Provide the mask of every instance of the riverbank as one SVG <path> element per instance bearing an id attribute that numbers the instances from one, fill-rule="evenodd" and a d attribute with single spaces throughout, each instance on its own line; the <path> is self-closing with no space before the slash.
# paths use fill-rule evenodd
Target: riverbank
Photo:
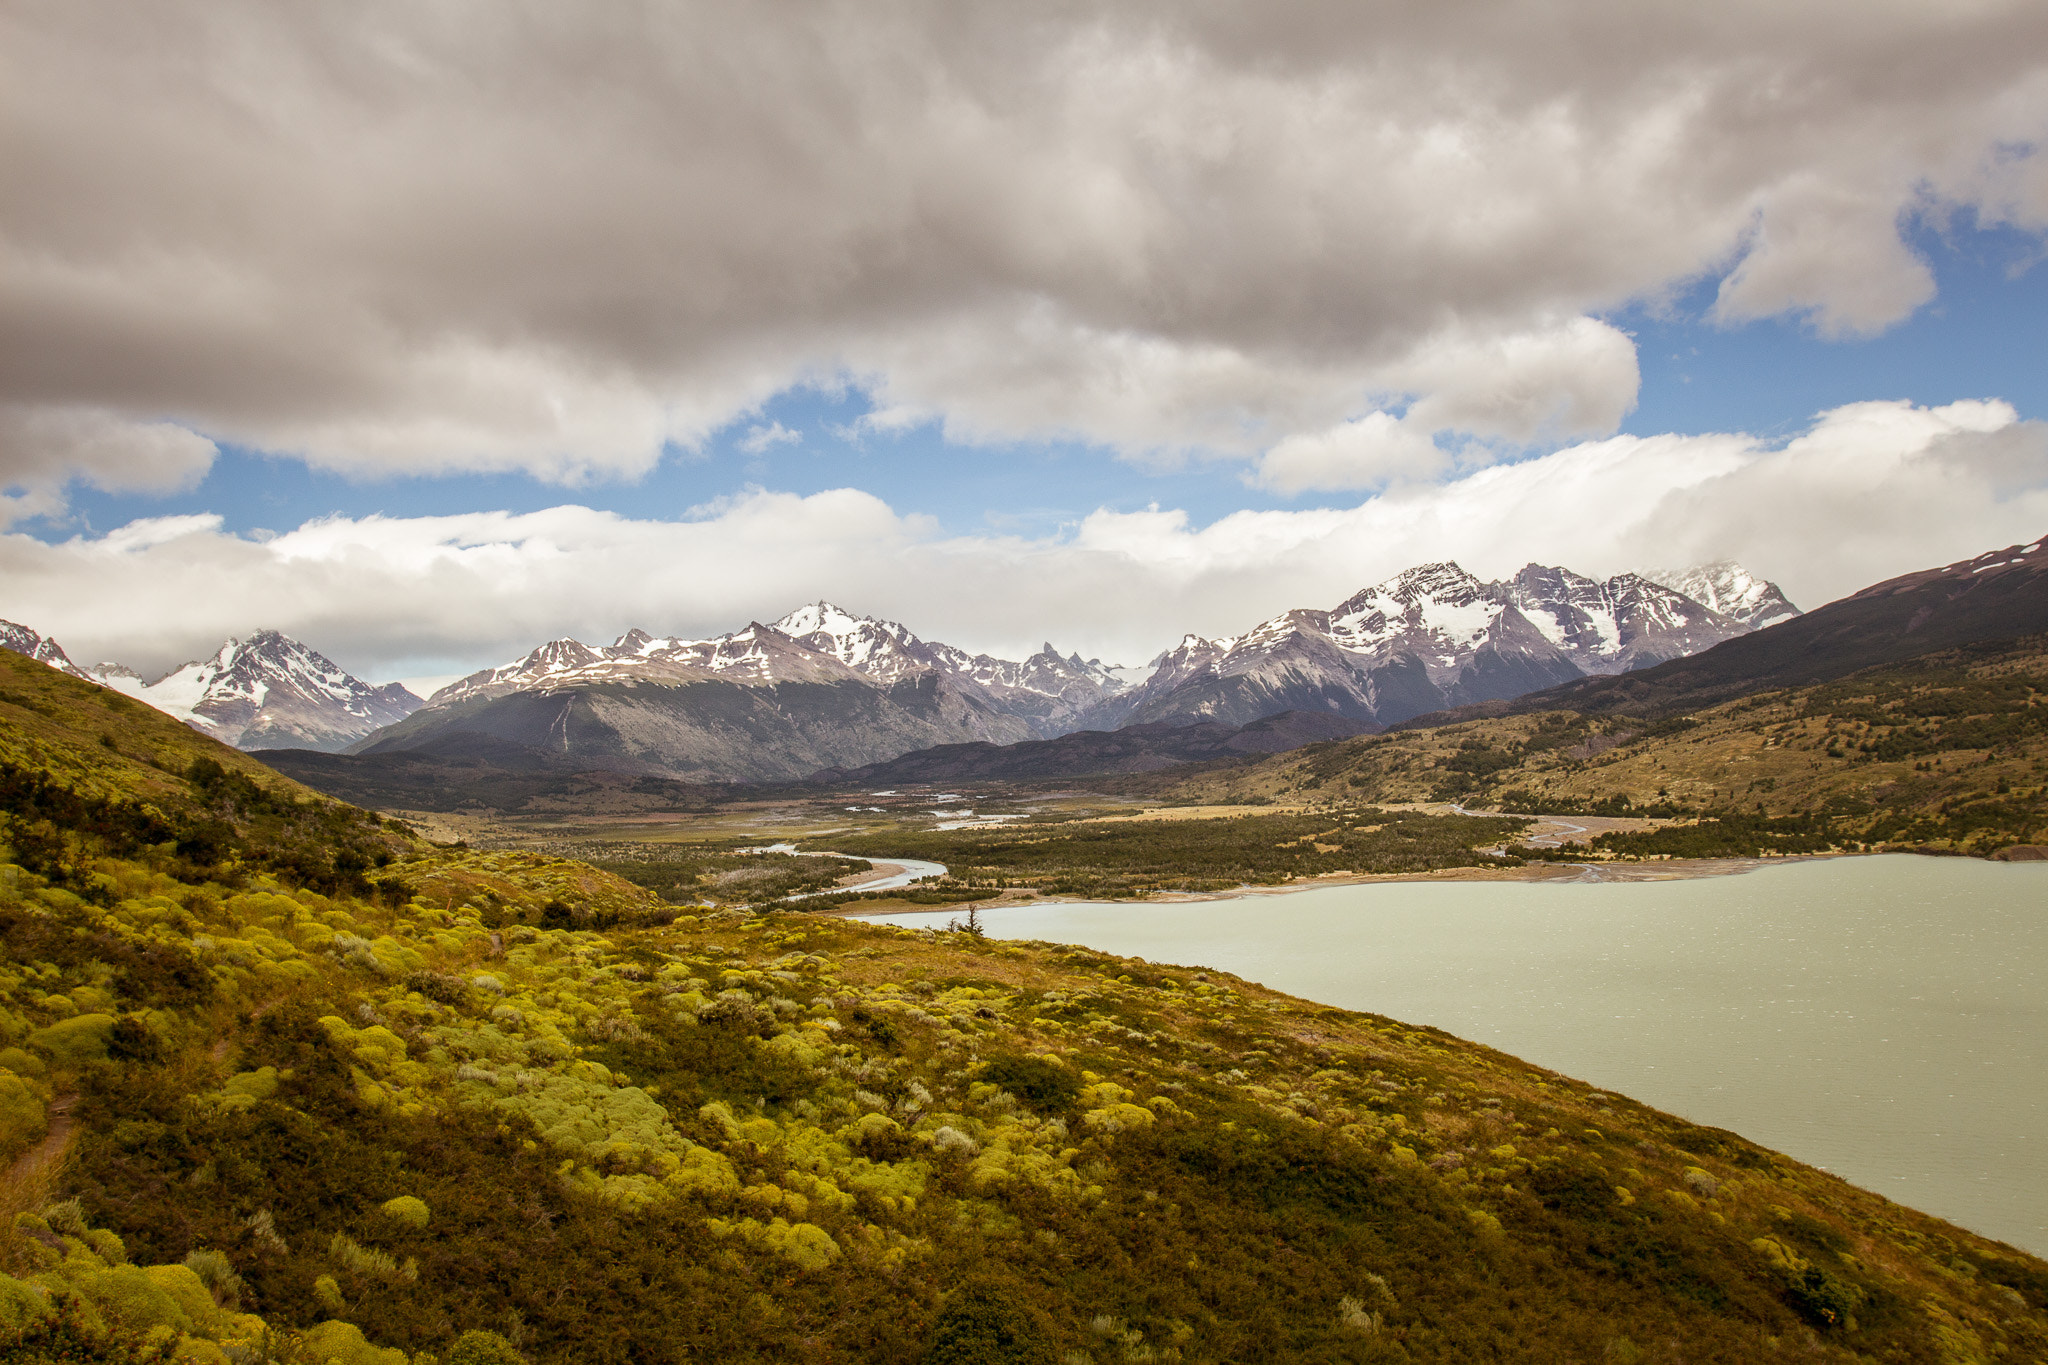
<path id="1" fill-rule="evenodd" d="M 1836 853 L 1759 858 L 1672 859 L 1634 862 L 1532 863 L 1510 868 L 1448 868 L 1415 873 L 1381 874 L 1330 874 L 1271 885 L 1248 885 L 1211 892 L 1156 892 L 1127 902 L 1149 904 L 1198 903 L 1287 895 L 1336 887 L 1381 884 L 1434 884 L 1488 882 L 1523 884 L 1571 884 L 1681 881 L 1732 876 L 1800 863 L 1880 856 L 1862 853 Z M 1102 898 L 1073 895 L 1041 895 L 1007 890 L 979 901 L 963 902 L 956 908 L 963 912 L 970 906 L 984 910 L 1005 905 L 1097 903 Z M 870 904 L 843 907 L 832 912 L 854 918 L 884 919 L 902 915 L 931 913 L 930 906 Z M 872 886 L 850 883 L 840 889 L 869 890 Z"/>

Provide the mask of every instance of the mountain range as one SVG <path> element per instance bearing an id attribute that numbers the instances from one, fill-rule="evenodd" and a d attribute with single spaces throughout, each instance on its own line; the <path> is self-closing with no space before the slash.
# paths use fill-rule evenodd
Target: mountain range
<path id="1" fill-rule="evenodd" d="M 1565 569 L 1530 564 L 1506 581 L 1485 582 L 1449 562 L 1420 566 L 1360 592 L 1328 611 L 1298 609 L 1270 618 L 1242 636 L 1213 640 L 1190 635 L 1156 660 L 1146 682 L 1096 708 L 1086 719 L 1112 725 L 1208 721 L 1237 726 L 1285 710 L 1323 710 L 1383 726 L 1449 707 L 1516 696 L 1579 678 L 1614 674 L 1694 653 L 1756 628 L 1744 619 L 1722 613 L 1641 574 L 1623 574 L 1599 582 Z M 1779 590 L 1730 564 L 1691 571 L 1726 597 L 1768 615 L 1792 609 Z"/>
<path id="2" fill-rule="evenodd" d="M 243 749 L 306 749 L 354 754 L 524 755 L 527 766 L 634 773 L 693 782 L 787 782 L 824 769 L 856 770 L 936 745 L 1004 745 L 1135 726 L 1217 725 L 1232 731 L 1289 710 L 1341 718 L 1349 733 L 1464 704 L 1505 699 L 1572 680 L 1618 673 L 1694 653 L 1796 611 L 1776 587 L 1727 562 L 1665 576 L 1715 598 L 1722 611 L 1644 573 L 1595 580 L 1562 568 L 1529 565 L 1507 581 L 1484 582 L 1450 562 L 1411 568 L 1330 608 L 1289 610 L 1233 638 L 1188 637 L 1138 670 L 1045 648 L 1018 662 L 921 639 L 901 623 L 854 614 L 821 599 L 775 621 L 700 640 L 633 630 L 600 647 L 564 637 L 442 688 L 424 703 L 397 684 L 371 686 L 289 637 L 267 630 L 151 682 L 114 663 L 79 670 L 52 640 L 12 626 L 1 644 L 143 700 Z"/>
<path id="3" fill-rule="evenodd" d="M 35 658 L 63 671 L 138 699 L 240 749 L 297 748 L 337 751 L 403 718 L 425 703 L 397 682 L 380 686 L 363 682 L 307 646 L 274 630 L 261 630 L 246 640 L 229 639 L 208 659 L 188 662 L 151 682 L 119 663 L 100 663 L 88 669 L 74 664 L 57 642 L 12 622 L 0 622 L 0 646 Z"/>
<path id="4" fill-rule="evenodd" d="M 1618 676 L 1584 679 L 1516 697 L 1413 718 L 1408 724 L 1427 727 L 1458 720 L 1549 710 L 1569 710 L 1586 714 L 1655 717 L 1689 711 L 1764 691 L 1828 682 L 1866 668 L 1978 643 L 2048 632 L 2048 536 L 1945 565 L 1894 577 L 1766 629 L 1731 639 L 1710 650 Z"/>

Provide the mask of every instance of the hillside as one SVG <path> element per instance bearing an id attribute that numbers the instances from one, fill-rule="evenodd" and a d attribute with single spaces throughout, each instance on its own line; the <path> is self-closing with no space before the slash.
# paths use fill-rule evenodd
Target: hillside
<path id="1" fill-rule="evenodd" d="M 0 1357 L 27 1360 L 344 1361 L 351 1365 L 674 1360 L 923 1362 L 1888 1361 L 1945 1365 L 2048 1355 L 2048 1265 L 1780 1156 L 1435 1031 L 1292 999 L 1218 972 L 795 913 L 683 915 L 627 881 L 575 861 L 427 846 L 369 816 L 302 794 L 176 723 L 25 660 L 0 672 L 10 754 L 40 757 L 6 787 L 0 987 Z M 368 856 L 299 869 L 266 860 L 276 834 L 327 822 Z"/>
<path id="2" fill-rule="evenodd" d="M 1186 764 L 1242 758 L 1294 749 L 1307 744 L 1359 734 L 1379 727 L 1327 712 L 1284 711 L 1237 727 L 1218 724 L 1133 724 L 1114 731 L 1080 730 L 1057 738 L 996 745 L 985 743 L 939 746 L 852 770 L 828 769 L 813 775 L 811 781 L 832 784 L 890 785 L 924 783 L 1024 782 L 1159 771 Z"/>
<path id="3" fill-rule="evenodd" d="M 1555 711 L 1385 734 L 1305 749 L 1246 767 L 1195 775 L 1169 789 L 1170 799 L 1190 803 L 1262 801 L 1451 802 L 1506 811 L 1710 817 L 1698 830 L 1605 840 L 1610 849 L 1695 854 L 1892 847 L 1989 854 L 2048 842 L 2048 636 L 2015 641 L 1984 643 L 1856 673 L 1832 683 L 1773 691 L 1653 721 Z"/>
<path id="4" fill-rule="evenodd" d="M 1863 669 L 1899 662 L 1931 652 L 2048 631 L 2048 538 L 1877 583 L 1848 597 L 1753 633 L 1729 639 L 1702 652 L 1618 676 L 1589 678 L 1507 699 L 1417 716 L 1408 725 L 1425 727 L 1494 716 L 1566 710 L 1589 714 L 1652 717 L 1675 714 L 1764 691 L 1830 681 Z"/>
<path id="5" fill-rule="evenodd" d="M 308 750 L 260 750 L 257 759 L 307 786 L 353 803 L 386 811 L 443 812 L 455 811 L 616 813 L 655 810 L 696 810 L 732 793 L 723 786 L 626 773 L 561 770 L 527 747 L 477 734 L 442 737 L 421 749 L 363 755 L 326 754 Z"/>
<path id="6" fill-rule="evenodd" d="M 525 752 L 534 764 L 564 772 L 604 770 L 701 783 L 794 781 L 825 767 L 850 767 L 938 744 L 986 739 L 1021 740 L 1032 734 L 1026 722 L 994 711 L 937 672 L 916 673 L 881 687 L 835 664 L 843 676 L 748 685 L 684 666 L 649 666 L 633 678 L 566 681 L 496 695 L 486 692 L 428 707 L 378 732 L 348 752 L 367 755 L 474 750 L 479 745 Z"/>

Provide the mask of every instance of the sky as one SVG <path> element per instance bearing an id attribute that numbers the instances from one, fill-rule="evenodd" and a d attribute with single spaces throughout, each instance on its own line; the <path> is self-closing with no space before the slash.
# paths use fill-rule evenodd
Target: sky
<path id="1" fill-rule="evenodd" d="M 1532 560 L 1598 575 L 1735 558 L 1811 607 L 1886 577 L 2040 536 L 2048 514 L 2048 9 L 2026 2 L 1353 4 L 627 3 L 602 7 L 412 2 L 327 7 L 174 0 L 145 7 L 87 3 L 0 6 L 0 617 L 151 675 L 263 626 L 286 630 L 367 679 L 430 681 L 512 658 L 548 637 L 719 633 L 823 597 L 964 647 L 1018 657 L 1045 642 L 1124 664 L 1445 558 L 1498 577 Z"/>

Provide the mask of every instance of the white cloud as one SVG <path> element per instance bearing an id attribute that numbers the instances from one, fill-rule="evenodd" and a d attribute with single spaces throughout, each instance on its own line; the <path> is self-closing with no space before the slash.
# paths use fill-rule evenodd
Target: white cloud
<path id="1" fill-rule="evenodd" d="M 1572 317 L 1524 332 L 1454 333 L 1432 337 L 1401 364 L 1380 376 L 1385 385 L 1417 396 L 1403 420 L 1424 431 L 1455 431 L 1522 444 L 1612 432 L 1635 405 L 1640 379 L 1633 340 L 1613 326 L 1585 317 Z"/>
<path id="2" fill-rule="evenodd" d="M 171 422 L 131 420 L 97 407 L 0 405 L 0 527 L 19 519 L 62 511 L 65 486 L 77 479 L 108 491 L 166 494 L 196 487 L 219 453 L 213 442 Z"/>
<path id="3" fill-rule="evenodd" d="M 288 630 L 360 673 L 380 677 L 444 674 L 501 661 L 558 634 L 602 641 L 636 625 L 660 632 L 715 634 L 825 595 L 850 608 L 902 620 L 930 638 L 1021 656 L 1046 639 L 1115 661 L 1140 662 L 1187 630 L 1230 634 L 1287 607 L 1331 604 L 1363 585 L 1420 562 L 1454 557 L 1477 573 L 1500 577 L 1532 559 L 1597 574 L 1732 556 L 1780 582 L 1802 605 L 1812 606 L 1886 577 L 2037 537 L 2048 528 L 2048 428 L 1991 401 L 1927 409 L 1886 401 L 1837 409 L 1782 446 L 1735 434 L 1604 438 L 1521 463 L 1491 465 L 1436 487 L 1403 486 L 1348 508 L 1241 512 L 1198 528 L 1180 510 L 1099 511 L 1061 537 L 949 536 L 859 490 L 802 496 L 754 490 L 676 521 L 637 520 L 572 505 L 526 514 L 321 519 L 262 542 L 225 533 L 215 517 L 162 518 L 51 545 L 22 535 L 0 536 L 0 615 L 54 635 L 78 658 L 116 657 L 141 669 L 166 668 L 260 622 Z"/>
<path id="4" fill-rule="evenodd" d="M 1437 473 L 1449 465 L 1449 458 L 1433 443 L 1427 429 L 1402 421 L 1380 410 L 1322 432 L 1297 434 L 1284 438 L 1260 459 L 1256 480 L 1263 486 L 1290 494 L 1310 489 L 1345 489 L 1375 487 L 1393 480 L 1423 478 Z"/>
<path id="5" fill-rule="evenodd" d="M 1493 441 L 1511 446 L 1611 432 L 1634 405 L 1640 381 L 1633 341 L 1611 325 L 1579 316 L 1521 333 L 1475 333 L 1469 329 L 1449 329 L 1426 340 L 1401 362 L 1375 371 L 1371 385 L 1383 403 L 1408 405 L 1398 419 L 1383 407 L 1324 430 L 1298 432 L 1280 439 L 1257 461 L 1255 482 L 1283 492 L 1376 487 L 1397 480 L 1428 479 L 1450 468 L 1490 462 L 1501 450 Z M 1481 438 L 1462 445 L 1455 460 L 1432 438 L 1439 431 Z"/>
<path id="6" fill-rule="evenodd" d="M 769 425 L 753 424 L 736 444 L 744 452 L 755 455 L 763 454 L 776 445 L 783 444 L 800 444 L 803 439 L 803 432 L 784 427 L 778 419 Z"/>
<path id="7" fill-rule="evenodd" d="M 13 6 L 0 19 L 9 191 L 0 202 L 0 403 L 158 423 L 360 474 L 519 469 L 562 482 L 637 475 L 797 383 L 852 377 L 893 420 L 936 420 L 960 440 L 1078 437 L 1153 462 L 1204 453 L 1248 460 L 1404 402 L 1409 427 L 1508 442 L 1610 431 L 1634 397 L 1630 347 L 1588 315 L 1721 275 L 1720 317 L 1799 313 L 1832 335 L 1885 328 L 1927 299 L 1930 278 L 1899 239 L 1901 221 L 1964 207 L 2032 233 L 2048 227 L 2048 9 L 2026 0 L 1680 4 L 1191 6 L 1159 0 L 1033 8 L 896 1 L 531 8 L 370 0 L 336 9 L 229 0 L 163 0 L 145 7 Z M 10 451 L 0 481 L 25 482 Z"/>

